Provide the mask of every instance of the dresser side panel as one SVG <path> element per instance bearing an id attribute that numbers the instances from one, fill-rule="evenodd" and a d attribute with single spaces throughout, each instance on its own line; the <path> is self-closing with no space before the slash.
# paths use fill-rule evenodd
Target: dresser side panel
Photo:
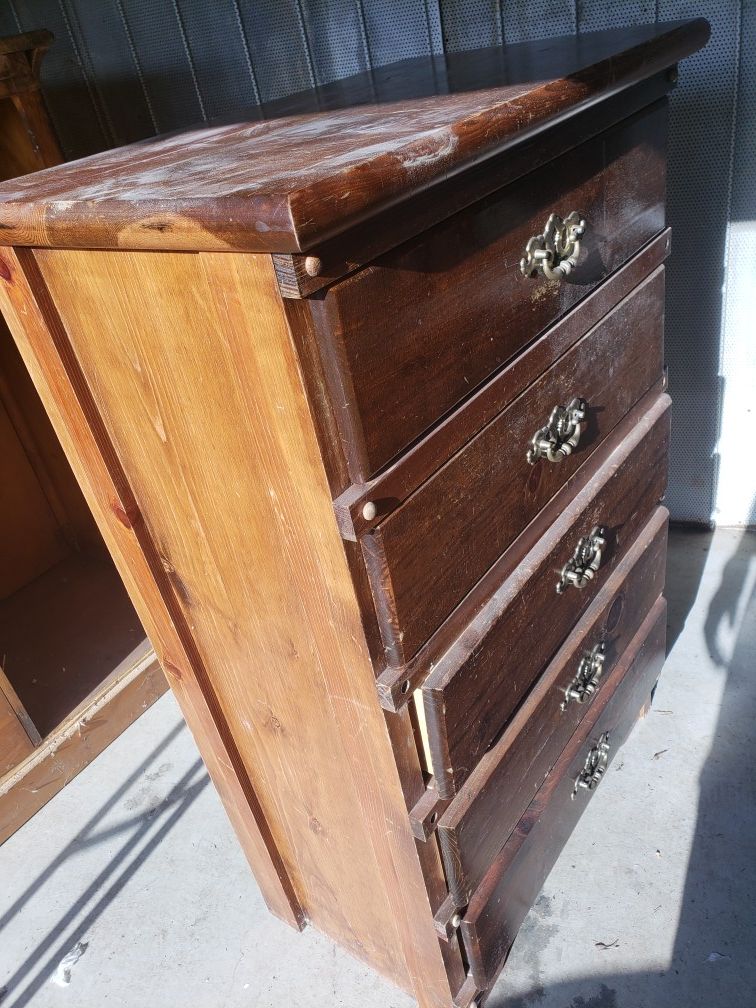
<path id="1" fill-rule="evenodd" d="M 233 742 L 222 724 L 216 699 L 192 645 L 191 636 L 166 573 L 158 562 L 119 462 L 114 453 L 57 313 L 31 251 L 3 248 L 0 257 L 0 308 L 79 484 L 180 705 L 194 735 L 202 738 L 202 755 L 244 851 L 253 867 L 268 908 L 292 927 L 302 927 L 304 916 Z"/>
<path id="2" fill-rule="evenodd" d="M 429 1006 L 449 1005 L 450 993 L 385 721 L 375 690 L 374 675 L 299 367 L 269 258 L 241 254 L 45 251 L 36 257 L 116 456 L 216 696 L 223 722 L 238 751 L 300 902 L 314 924 Z"/>

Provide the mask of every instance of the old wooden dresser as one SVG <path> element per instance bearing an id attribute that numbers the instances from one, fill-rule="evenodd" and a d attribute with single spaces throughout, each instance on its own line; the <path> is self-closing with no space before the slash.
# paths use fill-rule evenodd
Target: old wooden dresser
<path id="1" fill-rule="evenodd" d="M 669 417 L 663 366 L 666 99 L 679 60 L 706 42 L 707 23 L 695 20 L 402 63 L 267 106 L 255 118 L 142 143 L 5 184 L 0 190 L 0 298 L 5 316 L 191 728 L 272 911 L 296 927 L 310 921 L 428 1006 L 468 1005 L 491 988 L 531 902 L 608 764 L 650 695 L 664 657 L 665 488 Z"/>

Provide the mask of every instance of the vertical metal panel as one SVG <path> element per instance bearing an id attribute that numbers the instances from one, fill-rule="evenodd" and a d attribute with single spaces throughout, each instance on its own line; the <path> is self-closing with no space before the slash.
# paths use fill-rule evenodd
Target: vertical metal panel
<path id="1" fill-rule="evenodd" d="M 372 66 L 380 66 L 394 61 L 432 53 L 440 43 L 440 25 L 438 21 L 438 9 L 436 5 L 425 3 L 412 3 L 388 4 L 383 0 L 361 0 L 368 49 Z"/>
<path id="2" fill-rule="evenodd" d="M 267 101 L 314 86 L 316 82 L 309 40 L 305 27 L 303 12 L 299 0 L 239 0 L 239 12 L 244 27 L 261 99 Z M 220 0 L 217 6 L 227 4 L 230 0 Z"/>
<path id="3" fill-rule="evenodd" d="M 448 52 L 501 44 L 502 38 L 501 8 L 498 0 L 439 0 L 443 45 Z"/>
<path id="4" fill-rule="evenodd" d="M 576 0 L 544 0 L 536 6 L 526 0 L 518 0 L 503 4 L 503 36 L 506 43 L 512 43 L 572 34 L 576 31 Z"/>
<path id="5" fill-rule="evenodd" d="M 230 115 L 244 107 L 259 104 L 260 97 L 248 39 L 239 4 L 236 0 L 227 3 L 209 4 L 204 0 L 181 0 L 180 7 L 187 44 L 194 70 L 194 75 L 207 118 L 211 120 L 218 117 Z M 158 54 L 163 39 L 158 35 L 153 42 Z M 172 123 L 166 129 L 176 128 L 178 123 Z M 145 0 L 145 6 L 149 9 L 150 0 Z M 191 96 L 192 85 L 186 87 Z M 196 107 L 192 97 L 189 104 Z M 195 121 L 200 117 L 195 113 Z"/>
<path id="6" fill-rule="evenodd" d="M 322 84 L 340 78 L 365 71 L 371 64 L 367 43 L 364 19 L 361 6 L 356 0 L 330 0 L 326 3 L 321 0 L 302 0 L 302 12 L 317 84 Z"/>
<path id="7" fill-rule="evenodd" d="M 691 2 L 662 0 L 658 9 L 661 21 L 698 15 L 710 19 L 713 34 L 708 46 L 682 64 L 679 85 L 671 99 L 669 158 L 668 218 L 673 230 L 673 252 L 668 271 L 668 300 L 666 332 L 667 356 L 674 407 L 668 499 L 672 513 L 677 519 L 706 522 L 711 518 L 718 471 L 718 442 L 722 388 L 719 363 L 722 322 L 722 294 L 732 158 L 740 5 L 734 0 L 715 0 Z"/>
<path id="8" fill-rule="evenodd" d="M 250 109 L 254 104 L 409 56 L 664 20 L 706 15 L 713 25 L 709 47 L 683 63 L 680 85 L 671 100 L 669 215 L 674 234 L 668 289 L 667 355 L 675 404 L 669 503 L 675 518 L 706 522 L 715 509 L 729 521 L 754 519 L 741 459 L 741 427 L 754 421 L 745 383 L 756 384 L 751 338 L 756 218 L 756 82 L 756 4 L 750 0 L 435 0 L 181 0 L 0 0 L 0 33 L 49 27 L 57 38 L 43 65 L 43 89 L 66 156 L 76 157 L 158 132 Z M 716 493 L 720 462 L 723 482 Z"/>
<path id="9" fill-rule="evenodd" d="M 645 24 L 654 23 L 657 18 L 657 0 L 638 0 L 634 3 L 629 0 L 577 0 L 577 31 L 588 32 L 620 27 L 636 24 Z"/>
<path id="10" fill-rule="evenodd" d="M 61 7 L 66 7 L 70 30 L 75 39 L 79 57 L 86 69 L 99 103 L 111 145 L 119 145 L 132 142 L 154 132 L 154 125 L 144 91 L 139 80 L 138 71 L 120 10 L 119 0 L 103 0 L 98 4 L 96 16 L 92 17 L 91 4 L 85 0 L 61 0 Z"/>

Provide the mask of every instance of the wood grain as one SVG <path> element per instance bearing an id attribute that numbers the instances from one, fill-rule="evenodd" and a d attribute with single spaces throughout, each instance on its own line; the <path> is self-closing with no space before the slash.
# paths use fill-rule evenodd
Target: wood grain
<path id="1" fill-rule="evenodd" d="M 430 672 L 456 642 L 509 576 L 541 541 L 549 528 L 560 519 L 575 497 L 583 492 L 602 466 L 609 464 L 622 443 L 634 434 L 638 417 L 653 408 L 666 386 L 666 378 L 656 383 L 636 406 L 595 451 L 586 465 L 581 467 L 571 476 L 537 516 L 504 552 L 441 626 L 406 665 L 397 667 L 385 666 L 385 655 L 375 684 L 384 710 L 399 711 L 422 685 Z M 361 604 L 366 608 L 367 602 L 364 597 Z"/>
<path id="2" fill-rule="evenodd" d="M 17 696 L 13 687 L 0 666 L 0 777 L 31 753 L 39 743 L 40 739 Z"/>
<path id="3" fill-rule="evenodd" d="M 355 542 L 359 534 L 368 531 L 387 517 L 485 426 L 527 386 L 537 378 L 580 339 L 665 260 L 671 249 L 671 232 L 668 228 L 550 328 L 523 353 L 516 357 L 458 409 L 452 413 L 394 463 L 367 483 L 351 485 L 335 499 L 334 503 L 342 537 Z M 364 517 L 363 508 L 368 501 L 376 505 L 376 517 L 369 521 Z M 298 307 L 287 305 L 289 311 Z"/>
<path id="4" fill-rule="evenodd" d="M 655 272 L 528 387 L 404 503 L 361 540 L 389 663 L 398 666 L 408 661 L 504 551 L 641 398 L 662 377 L 664 268 Z M 546 424 L 555 405 L 566 405 L 577 396 L 589 404 L 578 448 L 568 457 L 554 464 L 543 459 L 530 466 L 526 456 L 533 435 Z"/>
<path id="5" fill-rule="evenodd" d="M 273 257 L 280 292 L 285 299 L 306 298 L 361 268 L 385 253 L 531 171 L 533 167 L 551 161 L 646 107 L 665 97 L 673 85 L 669 72 L 660 72 L 563 119 L 496 155 L 479 162 L 386 210 L 378 217 L 359 224 L 318 245 L 314 252 L 320 265 L 319 271 L 313 275 L 305 266 L 312 256 L 302 253 L 276 253 Z"/>
<path id="6" fill-rule="evenodd" d="M 166 691 L 165 678 L 149 642 L 145 641 L 102 681 L 93 695 L 68 713 L 65 719 L 49 737 L 38 742 L 26 759 L 16 761 L 0 781 L 0 845 L 25 823 L 132 723 L 136 712 L 142 713 Z"/>
<path id="7" fill-rule="evenodd" d="M 294 927 L 302 927 L 305 918 L 246 773 L 234 741 L 222 732 L 217 701 L 202 677 L 204 670 L 154 545 L 146 535 L 137 506 L 97 411 L 94 402 L 33 255 L 25 250 L 4 250 L 0 262 L 0 306 L 58 437 L 142 621 L 193 731 L 204 738 L 203 757 L 247 856 L 253 864 L 262 893 L 271 911 Z"/>
<path id="8" fill-rule="evenodd" d="M 249 120 L 149 141 L 79 161 L 26 183 L 15 182 L 0 188 L 0 220 L 9 244 L 55 247 L 201 249 L 283 252 L 305 250 L 441 180 L 630 85 L 663 70 L 706 43 L 710 31 L 707 21 L 701 20 L 635 27 L 492 49 L 405 61 L 255 110 Z"/>
<path id="9" fill-rule="evenodd" d="M 419 236 L 329 289 L 324 297 L 307 300 L 323 358 L 323 367 L 353 482 L 363 482 L 387 463 L 592 290 L 664 228 L 666 104 L 651 107 Z M 578 264 L 565 282 L 523 276 L 518 265 L 530 238 L 541 233 L 552 211 L 566 217 L 575 210 L 588 222 Z M 627 180 L 628 200 L 618 199 L 618 179 Z M 638 177 L 644 180 L 641 192 L 635 191 Z"/>
<path id="10" fill-rule="evenodd" d="M 651 611 L 603 688 L 602 693 L 562 754 L 558 762 L 521 819 L 511 839 L 505 844 L 470 902 L 461 926 L 475 984 L 480 989 L 490 989 L 508 954 L 520 926 L 587 803 L 595 791 L 580 790 L 573 800 L 574 780 L 583 768 L 587 754 L 603 732 L 609 732 L 611 760 L 628 735 L 659 674 L 665 658 L 666 602 L 661 598 Z"/>
<path id="11" fill-rule="evenodd" d="M 373 673 L 295 355 L 269 261 L 244 256 L 125 253 L 39 252 L 36 257 L 113 449 L 124 470 L 148 539 L 173 590 L 172 603 L 188 627 L 206 678 L 196 685 L 213 692 L 222 728 L 234 742 L 276 846 L 306 914 L 320 928 L 429 1005 L 448 1002 L 449 988 L 386 726 L 375 695 Z M 108 310 L 108 339 L 102 340 L 101 317 Z M 183 669 L 168 676 L 185 681 L 192 673 Z"/>
<path id="12" fill-rule="evenodd" d="M 47 736 L 68 720 L 70 713 L 108 681 L 112 671 L 145 640 L 145 633 L 110 558 L 72 551 L 69 555 L 0 603 L 0 660 L 40 734 Z"/>
<path id="13" fill-rule="evenodd" d="M 551 662 L 506 729 L 482 759 L 442 817 L 437 827 L 451 892 L 457 906 L 465 906 L 496 855 L 591 706 L 662 591 L 664 584 L 668 512 L 659 507 Z M 573 701 L 563 709 L 564 691 L 571 682 L 582 655 L 601 642 L 606 647 L 601 685 L 590 702 L 580 704 Z"/>
<path id="14" fill-rule="evenodd" d="M 447 798 L 455 793 L 508 721 L 523 698 L 636 537 L 666 490 L 670 399 L 664 394 L 647 413 L 635 416 L 636 427 L 543 536 L 524 562 L 510 575 L 430 673 L 423 686 L 428 732 L 439 794 Z M 597 576 L 582 590 L 571 588 L 559 596 L 555 590 L 558 573 L 570 557 L 580 537 L 588 534 L 595 525 L 606 527 L 607 546 Z"/>

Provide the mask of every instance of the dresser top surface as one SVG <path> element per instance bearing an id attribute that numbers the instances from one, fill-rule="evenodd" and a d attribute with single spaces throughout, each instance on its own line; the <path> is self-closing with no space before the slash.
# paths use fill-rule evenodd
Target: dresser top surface
<path id="1" fill-rule="evenodd" d="M 153 138 L 4 183 L 0 187 L 0 226 L 3 244 L 48 247 L 218 249 L 276 252 L 304 251 L 518 141 L 558 119 L 668 67 L 705 44 L 710 28 L 704 19 L 643 26 L 402 61 L 255 108 L 244 120 Z"/>

